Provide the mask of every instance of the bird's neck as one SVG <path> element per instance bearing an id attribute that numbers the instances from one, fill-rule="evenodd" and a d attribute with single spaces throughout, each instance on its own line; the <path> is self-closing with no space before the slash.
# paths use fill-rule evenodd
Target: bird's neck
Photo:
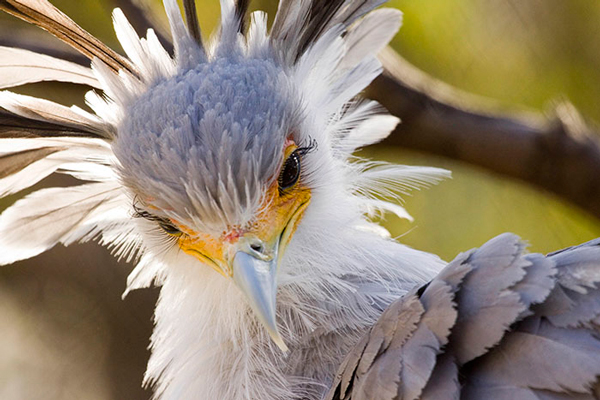
<path id="1" fill-rule="evenodd" d="M 303 398 L 316 399 L 321 397 L 341 360 L 349 348 L 374 321 L 386 305 L 412 287 L 423 282 L 441 267 L 441 263 L 436 258 L 374 235 L 352 229 L 334 232 L 316 232 L 309 226 L 299 230 L 289 247 L 279 273 L 278 310 L 278 325 L 290 350 L 286 355 L 278 349 L 248 307 L 244 298 L 232 281 L 224 278 L 205 266 L 183 260 L 172 267 L 164 282 L 156 312 L 156 327 L 152 339 L 152 356 L 149 363 L 146 379 L 154 384 L 159 399 L 202 399 L 206 398 L 279 400 Z"/>

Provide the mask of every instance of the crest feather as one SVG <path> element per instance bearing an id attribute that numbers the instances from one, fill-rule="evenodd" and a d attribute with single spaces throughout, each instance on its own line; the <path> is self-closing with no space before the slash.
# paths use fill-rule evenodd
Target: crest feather
<path id="1" fill-rule="evenodd" d="M 116 72 L 123 70 L 134 76 L 138 75 L 137 71 L 131 62 L 117 53 L 78 25 L 71 19 L 46 0 L 0 0 L 0 9 L 21 19 L 38 26 L 47 31 L 86 56 L 90 59 L 98 58 L 100 60 Z"/>
<path id="2" fill-rule="evenodd" d="M 183 2 L 186 21 L 187 26 L 189 33 L 198 45 L 200 48 L 204 48 L 202 40 L 201 30 L 198 19 L 197 15 L 196 4 L 196 0 L 185 0 Z"/>
<path id="3" fill-rule="evenodd" d="M 49 81 L 56 81 L 67 82 L 86 85 L 100 89 L 102 88 L 89 67 L 85 67 L 78 64 L 22 49 L 0 46 L 0 89 L 8 88 L 36 82 Z"/>
<path id="4" fill-rule="evenodd" d="M 293 64 L 298 61 L 303 54 L 327 32 L 336 25 L 341 25 L 344 31 L 355 21 L 382 4 L 387 0 L 367 0 L 363 1 L 343 0 L 281 0 L 279 6 L 272 30 L 272 37 L 274 41 L 279 42 L 281 49 L 286 53 L 286 62 Z"/>
<path id="5" fill-rule="evenodd" d="M 127 213 L 120 212 L 118 206 L 129 203 L 123 193 L 117 182 L 96 183 L 67 188 L 58 188 L 42 189 L 18 201 L 0 215 L 0 248 L 12 250 L 0 253 L 0 265 L 7 264 L 35 256 L 59 243 L 67 245 L 76 241 L 89 239 L 89 234 L 95 231 L 96 226 L 107 226 L 122 218 L 129 219 Z"/>

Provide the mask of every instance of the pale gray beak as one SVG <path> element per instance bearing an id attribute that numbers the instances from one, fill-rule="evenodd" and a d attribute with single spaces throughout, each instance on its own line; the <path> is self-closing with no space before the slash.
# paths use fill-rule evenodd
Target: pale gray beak
<path id="1" fill-rule="evenodd" d="M 282 351 L 287 352 L 288 348 L 284 342 L 277 328 L 276 319 L 277 267 L 277 258 L 278 242 L 274 249 L 268 252 L 264 251 L 263 245 L 244 246 L 236 252 L 233 261 L 233 278 L 235 283 L 241 291 L 245 294 L 249 304 L 267 330 L 273 340 Z"/>

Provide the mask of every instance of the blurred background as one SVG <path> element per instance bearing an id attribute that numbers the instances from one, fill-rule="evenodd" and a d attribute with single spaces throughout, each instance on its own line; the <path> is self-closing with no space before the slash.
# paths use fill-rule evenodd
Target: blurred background
<path id="1" fill-rule="evenodd" d="M 152 393 L 139 388 L 149 353 L 147 349 L 152 328 L 152 310 L 158 294 L 157 289 L 136 291 L 121 301 L 127 275 L 133 266 L 116 262 L 107 251 L 92 243 L 68 247 L 59 247 L 35 259 L 0 268 L 0 399 L 148 399 Z M 389 4 L 404 11 L 404 25 L 392 46 L 410 62 L 427 73 L 462 90 L 489 98 L 508 111 L 546 111 L 558 100 L 569 99 L 593 126 L 600 118 L 600 2 L 593 0 L 392 0 Z M 529 241 L 531 251 L 546 252 L 585 241 L 600 236 L 600 221 L 557 198 L 527 186 L 466 165 L 385 145 L 361 150 L 360 156 L 404 164 L 437 166 L 453 170 L 453 179 L 405 197 L 405 206 L 415 218 L 413 224 L 390 216 L 382 222 L 399 240 L 414 247 L 438 254 L 446 261 L 504 231 L 513 231 Z M 111 28 L 110 13 L 119 0 L 52 0 L 56 5 L 89 31 L 116 49 L 120 49 Z M 44 32 L 3 15 L 0 19 L 0 43 L 9 44 L 17 37 L 30 43 L 60 43 Z M 67 105 L 82 104 L 83 89 L 69 84 L 36 84 L 16 90 L 22 93 L 43 96 Z M 219 11 L 218 1 L 198 0 L 199 15 L 204 31 L 209 32 L 216 24 Z M 276 7 L 276 0 L 254 0 L 254 8 L 266 9 L 272 17 Z M 158 22 L 165 23 L 160 1 L 147 0 L 157 10 Z M 69 183 L 60 177 L 51 177 L 41 185 L 63 185 Z M 0 201 L 0 210 L 16 201 L 17 196 Z"/>

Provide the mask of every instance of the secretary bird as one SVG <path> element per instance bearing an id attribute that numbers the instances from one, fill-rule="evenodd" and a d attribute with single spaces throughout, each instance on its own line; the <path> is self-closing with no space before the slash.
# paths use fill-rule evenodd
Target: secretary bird
<path id="1" fill-rule="evenodd" d="M 0 48 L 2 89 L 49 79 L 91 86 L 85 100 L 92 112 L 2 90 L 0 99 L 0 196 L 18 193 L 57 171 L 86 182 L 69 187 L 40 189 L 18 201 L 0 215 L 0 265 L 32 257 L 56 245 L 96 239 L 136 265 L 128 280 L 127 292 L 154 284 L 161 286 L 145 384 L 153 386 L 155 399 L 453 399 L 599 399 L 600 347 L 598 336 L 600 263 L 598 241 L 547 256 L 524 254 L 524 245 L 513 235 L 505 234 L 445 265 L 438 257 L 399 244 L 370 218 L 380 211 L 408 217 L 396 201 L 398 193 L 442 180 L 449 172 L 435 168 L 398 166 L 355 159 L 353 151 L 386 138 L 399 121 L 375 102 L 356 97 L 382 70 L 376 56 L 401 26 L 401 12 L 391 9 L 376 9 L 384 0 L 282 0 L 270 30 L 265 13 L 255 12 L 248 18 L 249 0 L 221 0 L 221 25 L 213 40 L 205 42 L 197 22 L 194 0 L 184 0 L 185 23 L 176 0 L 164 0 L 174 43 L 174 56 L 165 50 L 152 29 L 141 40 L 119 8 L 113 14 L 115 30 L 127 57 L 121 56 L 96 39 L 45 0 L 0 0 L 1 9 L 47 30 L 89 58 L 90 68 L 22 49 Z"/>

